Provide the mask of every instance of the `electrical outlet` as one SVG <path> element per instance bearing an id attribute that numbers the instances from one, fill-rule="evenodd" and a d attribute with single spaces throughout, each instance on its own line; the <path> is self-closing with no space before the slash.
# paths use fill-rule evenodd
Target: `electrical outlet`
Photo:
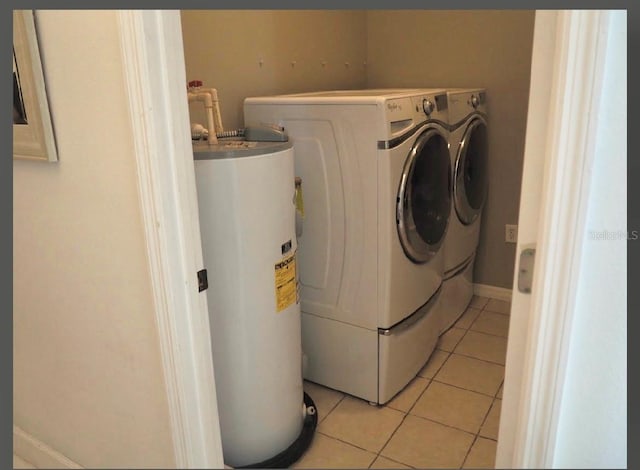
<path id="1" fill-rule="evenodd" d="M 505 241 L 509 243 L 516 243 L 517 241 L 517 225 L 513 225 L 507 224 L 505 226 Z"/>

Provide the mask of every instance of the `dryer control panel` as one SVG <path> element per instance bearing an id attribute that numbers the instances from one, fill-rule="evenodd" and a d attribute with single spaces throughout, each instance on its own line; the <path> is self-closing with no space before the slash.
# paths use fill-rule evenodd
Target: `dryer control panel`
<path id="1" fill-rule="evenodd" d="M 446 91 L 430 94 L 422 94 L 406 97 L 385 100 L 385 111 L 391 138 L 397 137 L 426 121 L 436 120 L 447 124 L 448 114 L 447 116 L 448 103 Z"/>
<path id="2" fill-rule="evenodd" d="M 479 89 L 470 89 L 450 90 L 448 94 L 449 104 L 449 116 L 451 124 L 457 123 L 463 120 L 469 115 L 475 112 L 479 112 L 485 114 L 487 113 L 487 98 L 485 89 L 477 88 Z"/>

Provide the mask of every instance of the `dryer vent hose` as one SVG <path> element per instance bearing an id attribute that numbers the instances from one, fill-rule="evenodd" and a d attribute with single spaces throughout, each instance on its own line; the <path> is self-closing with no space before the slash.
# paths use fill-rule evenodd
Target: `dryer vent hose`
<path id="1" fill-rule="evenodd" d="M 306 410 L 302 431 L 296 440 L 286 449 L 270 459 L 261 462 L 236 468 L 287 468 L 299 460 L 310 446 L 317 426 L 318 417 L 314 402 L 308 394 L 304 391 L 304 403 Z"/>

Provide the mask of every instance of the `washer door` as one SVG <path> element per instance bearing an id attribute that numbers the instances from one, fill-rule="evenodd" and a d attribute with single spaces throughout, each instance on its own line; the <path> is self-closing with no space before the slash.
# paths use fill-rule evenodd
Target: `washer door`
<path id="1" fill-rule="evenodd" d="M 398 193 L 396 218 L 399 237 L 406 255 L 415 263 L 423 263 L 429 261 L 437 252 L 444 239 L 449 217 L 451 204 L 450 195 L 451 163 L 447 139 L 436 129 L 432 127 L 426 129 L 416 140 L 405 162 Z"/>
<path id="2" fill-rule="evenodd" d="M 478 115 L 471 122 L 466 129 L 459 147 L 454 172 L 454 186 L 453 190 L 455 207 L 458 217 L 463 224 L 470 225 L 480 214 L 486 199 L 487 189 L 488 139 L 486 121 Z"/>

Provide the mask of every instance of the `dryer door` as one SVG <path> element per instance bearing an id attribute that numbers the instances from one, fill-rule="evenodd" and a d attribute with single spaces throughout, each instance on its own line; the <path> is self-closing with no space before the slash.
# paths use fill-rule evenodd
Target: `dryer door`
<path id="1" fill-rule="evenodd" d="M 406 255 L 415 263 L 423 263 L 428 261 L 436 254 L 444 239 L 449 217 L 451 204 L 450 195 L 451 161 L 446 138 L 434 127 L 429 127 L 417 138 L 405 162 L 398 192 L 396 220 L 400 241 Z"/>
<path id="2" fill-rule="evenodd" d="M 458 217 L 463 224 L 470 225 L 480 214 L 486 198 L 487 190 L 488 141 L 486 120 L 477 115 L 466 128 L 457 153 L 454 174 L 454 186 L 453 190 L 455 207 Z"/>

